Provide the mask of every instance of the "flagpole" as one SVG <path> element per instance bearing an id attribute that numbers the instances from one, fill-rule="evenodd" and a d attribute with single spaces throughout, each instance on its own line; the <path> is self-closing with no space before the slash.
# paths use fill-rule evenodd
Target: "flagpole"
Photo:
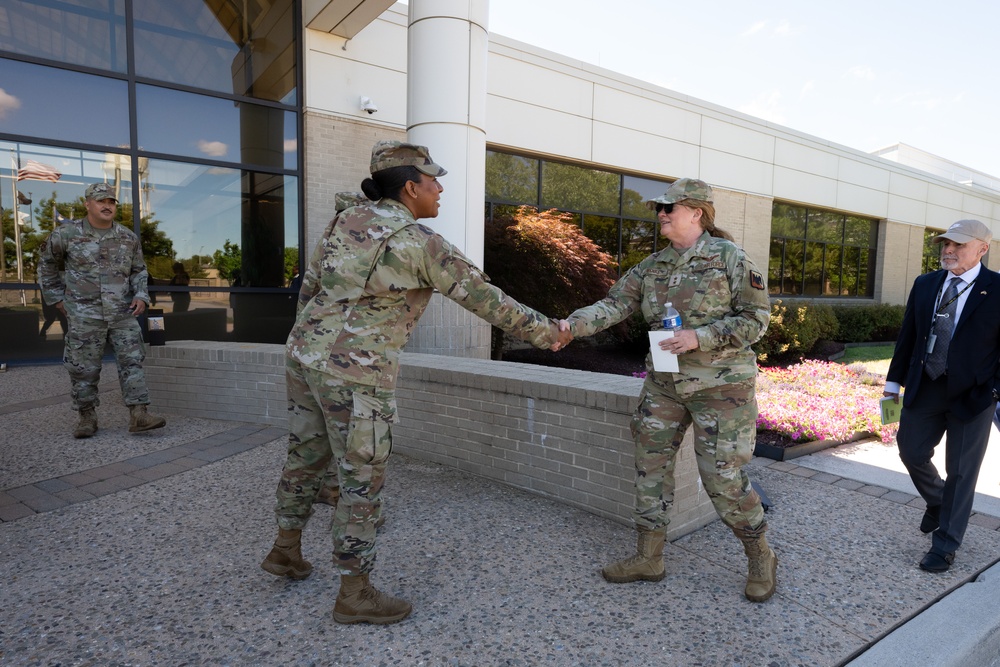
<path id="1" fill-rule="evenodd" d="M 12 180 L 12 188 L 13 216 L 15 243 L 17 262 L 17 278 L 19 283 L 23 283 L 24 278 L 19 213 L 19 203 L 17 197 L 17 180 L 16 175 Z M 25 291 L 22 287 L 19 291 L 21 304 L 22 306 L 26 305 Z M 14 148 L 11 149 L 12 161 L 14 160 Z M 20 167 L 18 166 L 15 161 L 15 166 Z"/>

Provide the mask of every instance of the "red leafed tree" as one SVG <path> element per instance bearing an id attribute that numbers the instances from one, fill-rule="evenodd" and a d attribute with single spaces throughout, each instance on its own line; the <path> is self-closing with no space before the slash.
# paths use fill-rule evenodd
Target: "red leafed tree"
<path id="1" fill-rule="evenodd" d="M 583 233 L 578 226 L 568 221 L 570 216 L 554 210 L 541 212 L 523 205 L 512 215 L 498 215 L 485 226 L 484 269 L 493 283 L 513 298 L 551 317 L 562 318 L 579 308 L 604 298 L 617 277 L 614 259 Z M 502 334 L 494 328 L 493 345 L 493 359 L 499 359 L 502 354 Z"/>

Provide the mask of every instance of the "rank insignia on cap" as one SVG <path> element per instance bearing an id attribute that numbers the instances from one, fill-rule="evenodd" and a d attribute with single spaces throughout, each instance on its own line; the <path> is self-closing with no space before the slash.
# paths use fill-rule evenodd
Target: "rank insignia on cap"
<path id="1" fill-rule="evenodd" d="M 756 289 L 763 290 L 765 286 L 763 277 L 761 273 L 757 271 L 750 271 L 750 286 Z"/>

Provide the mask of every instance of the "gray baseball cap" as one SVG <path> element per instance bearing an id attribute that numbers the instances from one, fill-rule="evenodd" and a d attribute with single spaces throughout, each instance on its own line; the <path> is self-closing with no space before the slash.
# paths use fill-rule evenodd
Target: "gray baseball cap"
<path id="1" fill-rule="evenodd" d="M 977 240 L 988 243 L 992 240 L 992 233 L 988 226 L 979 220 L 971 219 L 964 219 L 956 222 L 951 225 L 946 232 L 934 237 L 933 241 L 938 244 L 947 239 L 962 244 Z"/>

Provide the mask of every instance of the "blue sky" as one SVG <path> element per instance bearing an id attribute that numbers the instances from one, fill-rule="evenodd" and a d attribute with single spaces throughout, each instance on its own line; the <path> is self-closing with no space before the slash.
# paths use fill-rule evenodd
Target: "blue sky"
<path id="1" fill-rule="evenodd" d="M 1000 178 L 1000 134 L 996 121 L 1000 107 L 1000 40 L 996 35 L 1000 22 L 1000 4 L 994 0 L 953 0 L 947 3 L 918 0 L 843 0 L 836 2 L 801 0 L 705 0 L 695 3 L 672 0 L 490 0 L 490 31 L 865 152 L 902 142 Z"/>

